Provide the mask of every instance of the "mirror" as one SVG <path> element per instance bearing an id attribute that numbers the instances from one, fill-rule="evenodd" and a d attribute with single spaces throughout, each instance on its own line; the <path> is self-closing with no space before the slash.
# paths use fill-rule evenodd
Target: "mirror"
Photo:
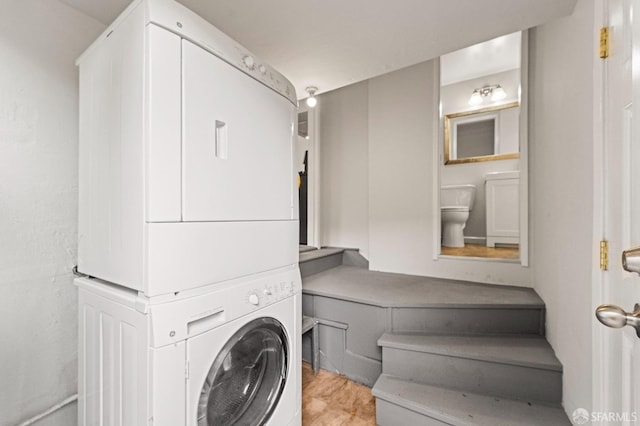
<path id="1" fill-rule="evenodd" d="M 508 104 L 471 111 L 449 114 L 445 116 L 444 129 L 444 164 L 458 164 L 471 162 L 501 160 L 519 158 L 518 128 L 519 102 L 513 102 Z"/>
<path id="2" fill-rule="evenodd" d="M 450 53 L 440 58 L 440 108 L 441 118 L 439 174 L 440 256 L 489 259 L 504 262 L 519 262 L 526 267 L 527 207 L 527 195 L 526 140 L 526 98 L 523 94 L 526 88 L 526 54 L 521 53 L 526 44 L 526 33 L 517 32 Z"/>

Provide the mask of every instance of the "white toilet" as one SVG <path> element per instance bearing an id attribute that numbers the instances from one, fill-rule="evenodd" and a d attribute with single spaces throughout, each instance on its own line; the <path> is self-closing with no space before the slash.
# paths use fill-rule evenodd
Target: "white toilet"
<path id="1" fill-rule="evenodd" d="M 442 232 L 442 246 L 447 247 L 464 247 L 464 235 L 463 231 L 474 204 L 476 189 L 475 185 L 456 185 L 442 186 L 440 193 L 441 216 Z"/>

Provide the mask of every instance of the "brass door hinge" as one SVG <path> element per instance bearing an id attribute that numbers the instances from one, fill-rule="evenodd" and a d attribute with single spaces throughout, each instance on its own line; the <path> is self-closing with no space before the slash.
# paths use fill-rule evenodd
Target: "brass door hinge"
<path id="1" fill-rule="evenodd" d="M 600 243 L 600 269 L 604 271 L 608 270 L 608 241 L 604 240 L 603 239 Z"/>
<path id="2" fill-rule="evenodd" d="M 601 27 L 600 32 L 599 57 L 603 59 L 608 58 L 610 45 L 609 38 L 609 27 Z"/>

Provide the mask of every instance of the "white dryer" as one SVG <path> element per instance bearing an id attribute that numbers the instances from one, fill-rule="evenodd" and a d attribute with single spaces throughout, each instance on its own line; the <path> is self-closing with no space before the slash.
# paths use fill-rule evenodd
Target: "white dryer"
<path id="1" fill-rule="evenodd" d="M 79 424 L 84 426 L 108 424 L 127 426 L 168 426 L 261 425 L 284 426 L 301 424 L 300 330 L 301 320 L 300 276 L 297 268 L 288 268 L 275 273 L 263 274 L 250 280 L 235 280 L 223 286 L 203 288 L 161 301 L 152 301 L 129 289 L 109 284 L 96 279 L 80 278 L 75 281 L 79 289 L 80 313 L 79 372 Z"/>
<path id="2" fill-rule="evenodd" d="M 78 59 L 80 82 L 79 208 L 78 270 L 82 273 L 140 291 L 150 297 L 178 292 L 296 264 L 298 257 L 298 198 L 294 148 L 296 143 L 297 103 L 294 87 L 282 75 L 200 17 L 173 0 L 135 0 Z"/>

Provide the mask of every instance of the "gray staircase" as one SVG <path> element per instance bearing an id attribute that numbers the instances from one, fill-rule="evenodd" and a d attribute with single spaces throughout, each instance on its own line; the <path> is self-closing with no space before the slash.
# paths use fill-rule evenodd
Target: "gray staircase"
<path id="1" fill-rule="evenodd" d="M 385 333 L 378 342 L 383 349 L 383 374 L 408 378 L 415 382 L 447 387 L 492 396 L 496 396 L 529 401 L 540 401 L 550 403 L 560 403 L 562 395 L 562 367 L 545 339 L 540 336 L 448 336 L 435 335 L 414 336 Z"/>
<path id="2" fill-rule="evenodd" d="M 473 425 L 504 426 L 534 425 L 539 426 L 572 425 L 561 407 L 500 398 L 418 383 L 382 373 L 373 390 L 376 401 L 376 414 L 378 426 L 423 426 L 444 425 L 469 426 Z"/>
<path id="3" fill-rule="evenodd" d="M 300 266 L 303 279 L 303 312 L 318 319 L 320 331 L 321 366 L 372 387 L 376 402 L 377 423 L 381 426 L 461 425 L 513 426 L 522 425 L 542 426 L 571 425 L 562 407 L 562 366 L 544 337 L 545 304 L 532 289 L 369 271 L 366 261 L 356 250 L 325 248 L 300 253 Z"/>
<path id="4" fill-rule="evenodd" d="M 377 421 L 380 426 L 417 425 L 571 425 L 560 405 L 562 396 L 562 367 L 544 337 L 527 334 L 520 335 L 500 334 L 464 335 L 412 334 L 384 333 L 378 342 L 382 349 L 382 373 L 373 388 L 373 394 L 376 398 Z"/>

